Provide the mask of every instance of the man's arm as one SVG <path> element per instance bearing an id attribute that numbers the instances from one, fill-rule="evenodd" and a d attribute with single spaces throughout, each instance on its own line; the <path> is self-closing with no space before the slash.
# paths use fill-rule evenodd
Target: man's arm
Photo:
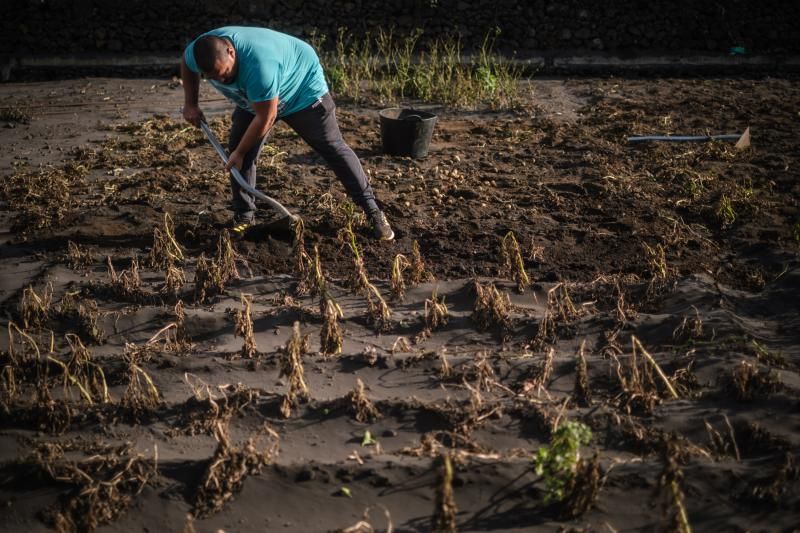
<path id="1" fill-rule="evenodd" d="M 277 118 L 278 99 L 277 97 L 267 101 L 251 103 L 255 113 L 255 117 L 250 124 L 235 150 L 230 154 L 228 163 L 226 169 L 234 167 L 241 170 L 242 165 L 245 154 L 254 146 L 267 134 Z"/>
<path id="2" fill-rule="evenodd" d="M 199 106 L 199 95 L 200 75 L 194 72 L 187 66 L 184 58 L 182 56 L 181 61 L 181 76 L 185 99 L 183 113 L 184 119 L 198 128 L 201 120 L 205 120 L 202 112 Z"/>

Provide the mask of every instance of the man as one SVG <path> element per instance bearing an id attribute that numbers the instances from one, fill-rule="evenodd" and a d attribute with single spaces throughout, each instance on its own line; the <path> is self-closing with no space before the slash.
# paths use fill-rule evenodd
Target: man
<path id="1" fill-rule="evenodd" d="M 201 73 L 221 93 L 237 105 L 233 113 L 229 142 L 229 159 L 226 170 L 236 166 L 251 186 L 256 186 L 256 162 L 264 141 L 276 120 L 283 120 L 318 153 L 322 156 L 344 186 L 349 196 L 366 213 L 376 239 L 393 240 L 394 233 L 383 212 L 379 209 L 372 189 L 356 155 L 343 139 L 335 115 L 335 104 L 329 92 L 318 57 L 310 45 L 294 37 L 265 28 L 229 26 L 210 31 L 197 38 L 186 47 L 181 64 L 181 72 L 185 96 L 184 118 L 197 127 L 204 118 L 198 104 L 199 85 Z M 234 214 L 234 233 L 243 234 L 254 222 L 256 208 L 254 198 L 242 190 L 231 175 L 232 203 Z"/>

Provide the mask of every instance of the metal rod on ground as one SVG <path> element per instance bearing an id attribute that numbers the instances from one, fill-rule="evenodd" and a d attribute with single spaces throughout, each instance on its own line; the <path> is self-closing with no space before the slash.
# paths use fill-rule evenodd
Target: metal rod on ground
<path id="1" fill-rule="evenodd" d="M 735 148 L 740 150 L 750 147 L 750 130 L 748 126 L 742 134 L 726 134 L 698 136 L 673 135 L 632 136 L 627 138 L 628 143 L 634 144 L 638 143 L 655 141 L 668 142 L 705 142 L 717 140 L 724 141 L 736 141 Z"/>
<path id="2" fill-rule="evenodd" d="M 234 167 L 229 170 L 241 188 L 257 198 L 264 201 L 268 204 L 275 210 L 286 217 L 295 220 L 296 216 L 291 213 L 278 201 L 264 194 L 248 184 L 239 171 Z M 200 126 L 203 131 L 220 157 L 222 158 L 223 162 L 227 164 L 228 160 L 228 156 L 225 150 L 205 121 L 201 121 Z"/>
<path id="3" fill-rule="evenodd" d="M 724 134 L 722 135 L 696 136 L 679 136 L 675 135 L 659 136 L 633 136 L 627 138 L 628 142 L 632 143 L 654 141 L 679 142 L 705 142 L 715 140 L 739 140 L 742 134 Z"/>

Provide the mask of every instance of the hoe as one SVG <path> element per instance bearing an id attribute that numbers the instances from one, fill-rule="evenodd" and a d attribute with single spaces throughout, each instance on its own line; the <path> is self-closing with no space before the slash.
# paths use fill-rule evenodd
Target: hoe
<path id="1" fill-rule="evenodd" d="M 246 191 L 255 197 L 265 202 L 282 217 L 274 221 L 268 225 L 274 229 L 288 229 L 297 217 L 290 212 L 279 202 L 273 198 L 261 192 L 248 184 L 241 174 L 239 170 L 233 167 L 230 171 L 237 183 Z M 201 128 L 224 163 L 228 163 L 228 156 L 225 150 L 205 121 L 201 121 Z"/>

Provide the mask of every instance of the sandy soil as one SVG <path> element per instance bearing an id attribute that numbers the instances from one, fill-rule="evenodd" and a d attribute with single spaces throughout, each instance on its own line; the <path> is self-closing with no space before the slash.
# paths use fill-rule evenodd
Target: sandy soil
<path id="1" fill-rule="evenodd" d="M 196 531 L 332 531 L 355 525 L 364 515 L 375 530 L 429 531 L 441 502 L 444 455 L 450 456 L 456 528 L 461 531 L 653 531 L 673 528 L 681 501 L 694 531 L 793 531 L 800 522 L 800 416 L 800 274 L 799 89 L 795 79 L 761 79 L 618 79 L 534 80 L 527 108 L 515 113 L 441 111 L 429 157 L 419 162 L 381 154 L 377 110 L 340 103 L 339 124 L 367 170 L 398 236 L 393 243 L 373 243 L 357 216 L 353 223 L 367 272 L 391 308 L 390 323 L 380 332 L 366 316 L 367 298 L 349 287 L 353 255 L 337 236 L 347 221 L 343 190 L 319 158 L 281 123 L 261 158 L 259 186 L 305 219 L 305 249 L 317 246 L 331 294 L 342 308 L 343 350 L 338 356 L 320 355 L 320 297 L 298 293 L 293 235 L 264 222 L 234 244 L 236 271 L 222 290 L 197 300 L 198 258 L 213 258 L 229 217 L 227 179 L 203 135 L 178 120 L 183 90 L 170 80 L 93 79 L 0 85 L 0 201 L 0 303 L 2 310 L 0 397 L 0 530 L 179 531 L 194 512 Z M 546 480 L 534 473 L 534 456 L 568 420 L 589 426 L 592 441 L 581 449 L 580 478 L 565 502 L 546 501 Z M 730 143 L 628 145 L 627 135 L 731 133 L 751 127 L 753 148 L 737 152 Z M 292 383 L 282 370 L 295 321 L 310 345 L 301 359 L 309 398 L 296 401 L 287 419 L 281 409 Z M 163 268 L 148 261 L 167 212 L 184 257 L 176 263 L 188 282 L 171 291 Z M 390 263 L 399 252 L 410 257 L 416 240 L 432 277 L 408 286 L 403 301 L 391 299 Z M 476 282 L 509 297 L 502 325 L 484 328 L 475 318 Z M 505 265 L 500 243 L 513 230 L 531 285 L 521 294 Z M 243 294 L 250 295 L 256 354 L 244 357 L 235 325 Z M 223 137 L 229 106 L 204 87 L 204 111 Z M 448 323 L 426 333 L 426 303 L 435 291 L 448 305 Z M 178 299 L 184 304 L 187 344 L 177 346 L 174 338 Z M 354 409 L 358 380 L 376 411 Z M 157 404 L 147 402 L 151 388 L 158 390 Z"/>

